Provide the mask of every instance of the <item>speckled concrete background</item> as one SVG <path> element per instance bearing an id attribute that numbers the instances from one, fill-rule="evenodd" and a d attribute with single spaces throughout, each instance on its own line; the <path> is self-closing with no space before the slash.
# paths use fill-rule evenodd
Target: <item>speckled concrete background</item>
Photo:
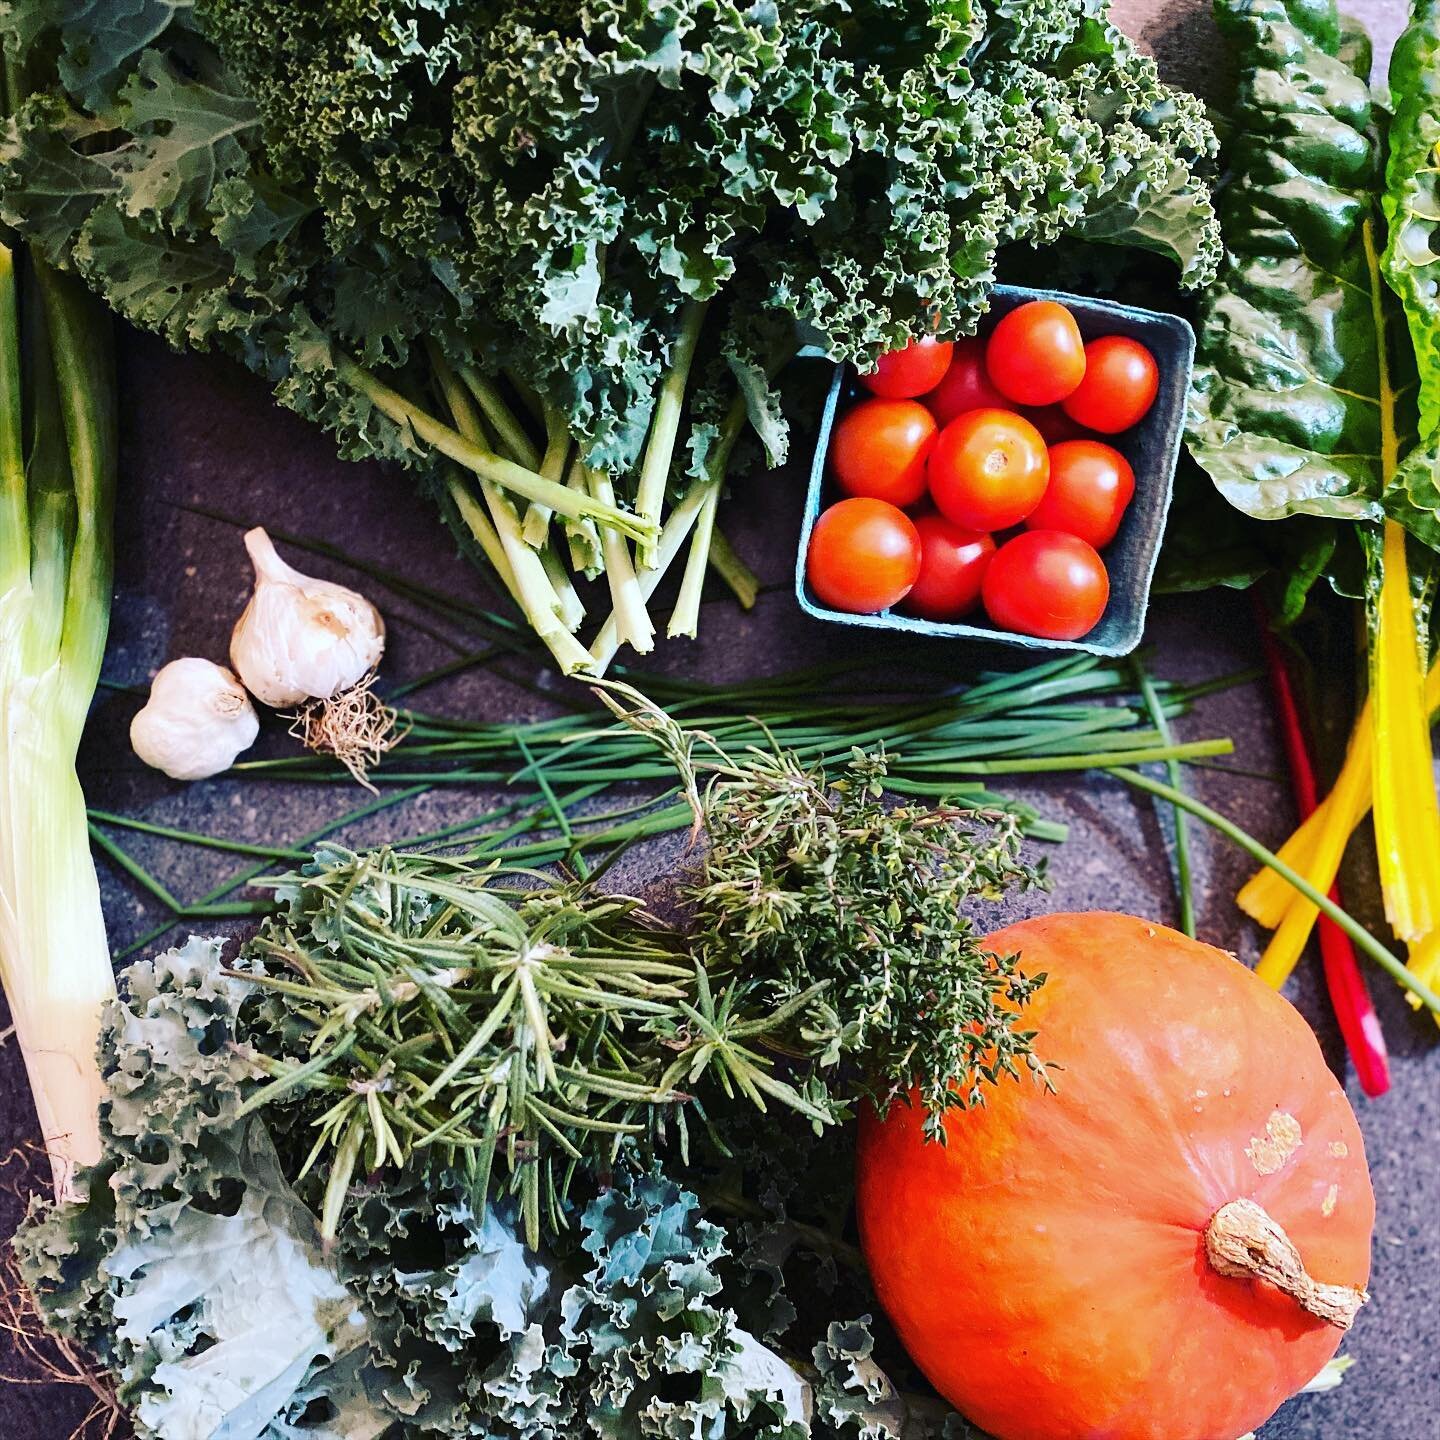
<path id="1" fill-rule="evenodd" d="M 170 354 L 152 339 L 126 334 L 121 347 L 125 435 L 115 618 L 105 677 L 115 686 L 142 685 L 165 660 L 192 653 L 219 658 L 250 584 L 239 529 L 253 523 L 343 545 L 349 554 L 485 605 L 492 600 L 401 476 L 336 461 L 325 438 L 271 405 L 261 385 L 225 365 Z M 1345 1348 L 1359 1362 L 1338 1394 L 1295 1400 L 1264 1431 L 1265 1440 L 1420 1440 L 1437 1434 L 1440 1316 L 1433 1277 L 1440 1254 L 1437 1179 L 1440 1175 L 1440 1052 L 1433 1023 L 1414 1016 L 1389 984 L 1375 986 L 1395 1062 L 1395 1088 L 1381 1103 L 1367 1104 L 1347 1072 L 1312 961 L 1305 963 L 1291 996 L 1316 1027 L 1339 1074 L 1345 1075 L 1364 1128 L 1379 1204 L 1372 1302 Z M 801 505 L 798 481 L 784 474 L 751 483 L 728 512 L 727 531 L 771 587 L 749 616 L 717 592 L 707 602 L 699 644 L 668 646 L 654 666 L 724 681 L 854 652 L 855 636 L 800 617 L 785 587 Z M 91 803 L 153 821 L 270 843 L 294 841 L 358 803 L 354 790 L 227 781 L 180 787 L 138 766 L 122 740 L 135 699 L 113 688 L 100 694 L 81 765 Z M 1174 908 L 1162 828 L 1149 804 L 1114 784 L 1053 782 L 1012 789 L 1071 825 L 1050 906 L 1114 908 L 1173 921 Z M 1267 841 L 1279 841 L 1293 821 L 1264 693 L 1252 683 L 1209 698 L 1179 726 L 1186 736 L 1232 735 L 1247 778 L 1207 770 L 1193 774 L 1199 794 Z M 1249 609 L 1240 597 L 1158 602 L 1150 631 L 1161 674 L 1197 680 L 1249 668 L 1258 658 Z M 1222 83 L 1213 28 L 1201 5 L 1121 0 L 1116 12 L 1174 74 L 1210 91 Z M 543 713 L 546 677 L 528 661 L 514 660 L 428 690 L 426 709 L 487 718 L 517 718 Z M 1253 958 L 1255 938 L 1231 900 L 1247 869 L 1241 856 L 1204 832 L 1196 837 L 1202 934 L 1216 943 Z M 395 680 L 418 676 L 475 647 L 477 640 L 376 589 L 392 630 L 386 673 Z M 78 1391 L 14 1383 L 0 1387 L 0 1435 L 19 1440 L 63 1440 L 86 1409 Z M 178 895 L 190 901 L 238 869 L 235 857 L 131 836 L 126 843 Z M 430 829 L 483 809 L 483 795 L 432 793 L 348 832 L 356 843 Z M 150 930 L 162 913 L 133 883 L 102 869 L 107 916 L 117 952 Z M 0 1154 L 33 1139 L 34 1123 L 19 1056 L 11 1045 L 0 1051 Z M 676 851 L 661 846 L 636 861 L 625 879 L 631 886 L 660 887 Z M 1383 52 L 1402 19 L 1397 0 L 1361 4 Z M 270 722 L 258 754 L 285 753 L 283 727 Z M 343 566 L 305 559 L 304 568 L 357 583 Z M 11 1229 L 18 1206 L 0 1193 L 0 1234 Z"/>

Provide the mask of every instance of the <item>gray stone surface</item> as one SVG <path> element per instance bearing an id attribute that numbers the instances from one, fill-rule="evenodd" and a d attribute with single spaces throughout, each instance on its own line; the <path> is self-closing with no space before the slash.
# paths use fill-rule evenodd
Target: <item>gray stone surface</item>
<path id="1" fill-rule="evenodd" d="M 482 581 L 458 559 L 432 513 L 403 476 L 337 462 L 325 438 L 271 405 L 262 387 L 224 364 L 169 354 L 153 340 L 126 334 L 121 348 L 125 430 L 115 620 L 105 678 L 116 686 L 143 685 L 160 663 L 185 653 L 220 657 L 249 586 L 239 526 L 253 523 L 339 544 L 353 557 L 410 575 L 466 601 L 493 603 Z M 1413 1014 L 1388 982 L 1374 985 L 1395 1060 L 1395 1089 L 1379 1103 L 1366 1103 L 1347 1072 L 1313 962 L 1306 960 L 1291 996 L 1316 1027 L 1338 1072 L 1346 1075 L 1365 1133 L 1379 1205 L 1372 1302 L 1344 1348 L 1360 1362 L 1338 1395 L 1296 1400 L 1264 1430 L 1265 1440 L 1418 1440 L 1435 1435 L 1440 1379 L 1433 1343 L 1440 1331 L 1434 1276 L 1440 1248 L 1436 1201 L 1440 1162 L 1440 1061 L 1434 1024 Z M 724 521 L 737 545 L 772 587 L 752 614 L 743 616 L 719 591 L 708 596 L 700 642 L 666 646 L 654 667 L 726 681 L 855 651 L 856 634 L 802 618 L 786 589 L 802 489 L 796 476 L 780 474 L 745 485 Z M 265 842 L 296 840 L 359 802 L 355 790 L 226 780 L 182 788 L 138 766 L 124 742 L 134 697 L 113 688 L 100 695 L 81 761 L 91 803 L 148 820 Z M 1070 840 L 1054 854 L 1056 891 L 1019 907 L 1113 908 L 1173 921 L 1174 908 L 1163 826 L 1149 803 L 1113 783 L 1071 780 L 1009 788 L 1072 826 Z M 1200 795 L 1270 843 L 1283 838 L 1293 820 L 1264 690 L 1249 683 L 1213 696 L 1179 726 L 1185 735 L 1232 735 L 1245 775 L 1195 772 Z M 1158 602 L 1151 623 L 1159 673 L 1197 680 L 1245 669 L 1258 659 L 1248 605 L 1236 596 Z M 530 661 L 511 660 L 427 691 L 426 708 L 479 718 L 519 718 L 545 712 L 548 677 Z M 1129 0 L 1116 8 L 1168 65 L 1209 84 L 1213 33 L 1199 6 Z M 1201 832 L 1196 863 L 1203 935 L 1251 958 L 1257 941 L 1232 904 L 1248 866 L 1237 851 Z M 376 587 L 392 631 L 386 674 L 396 680 L 421 675 L 476 643 Z M 62 1440 L 86 1408 L 78 1391 L 11 1384 L 0 1387 L 0 1435 L 22 1440 Z M 237 870 L 236 857 L 133 837 L 125 842 L 179 897 L 194 899 Z M 426 830 L 484 809 L 485 795 L 470 791 L 428 795 L 348 832 L 356 843 Z M 149 931 L 161 911 L 131 883 L 106 867 L 103 888 L 113 943 L 118 951 Z M 29 1142 L 35 1131 L 20 1060 L 12 1044 L 0 1052 L 0 1153 Z M 624 882 L 660 894 L 679 849 L 660 845 L 634 862 Z M 284 754 L 291 743 L 271 720 L 257 753 Z M 1363 6 L 1387 35 L 1399 22 L 1398 5 Z M 305 568 L 365 586 L 341 565 L 306 559 Z M 866 653 L 902 665 L 905 653 L 875 640 Z M 0 1233 L 8 1233 L 18 1208 L 0 1193 Z M 201 515 L 192 506 L 223 511 L 229 520 Z M 956 650 L 957 672 L 974 662 Z"/>

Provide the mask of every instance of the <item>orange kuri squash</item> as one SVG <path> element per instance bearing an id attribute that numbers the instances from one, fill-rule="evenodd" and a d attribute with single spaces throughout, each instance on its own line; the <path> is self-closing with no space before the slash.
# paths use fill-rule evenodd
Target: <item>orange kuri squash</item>
<path id="1" fill-rule="evenodd" d="M 1051 915 L 999 931 L 987 942 L 994 954 L 1021 953 L 1027 973 L 1049 975 L 1025 1015 L 1038 1028 L 1037 1052 L 1053 1070 L 1053 1092 L 1027 1079 L 993 1085 L 983 1106 L 947 1116 L 944 1144 L 925 1141 L 919 1109 L 903 1104 L 861 1121 L 857 1205 L 864 1249 L 879 1298 L 914 1360 L 944 1397 L 998 1440 L 1228 1440 L 1253 1429 L 1324 1367 L 1364 1297 L 1375 1208 L 1358 1125 L 1307 1024 L 1292 1007 L 1230 955 L 1126 915 Z"/>

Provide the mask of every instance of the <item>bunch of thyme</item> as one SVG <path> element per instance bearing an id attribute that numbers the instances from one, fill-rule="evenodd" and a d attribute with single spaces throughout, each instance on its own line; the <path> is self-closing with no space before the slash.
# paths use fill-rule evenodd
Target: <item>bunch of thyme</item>
<path id="1" fill-rule="evenodd" d="M 694 893 L 697 943 L 706 954 L 725 959 L 762 978 L 772 1002 L 783 1006 L 820 985 L 824 991 L 807 1016 L 806 1045 L 828 1065 L 852 1061 L 851 1091 L 883 1110 L 912 1090 L 918 1090 L 932 1138 L 942 1138 L 946 1109 L 984 1103 L 984 1087 L 1026 1066 L 1044 1080 L 1044 1066 L 1032 1049 L 1034 1032 L 1016 1028 L 1014 1018 L 1045 977 L 1022 974 L 1016 956 L 991 956 L 964 911 L 967 900 L 997 901 L 1010 891 L 1044 884 L 1044 866 L 1022 860 L 1020 821 L 1007 810 L 885 803 L 886 756 L 856 751 L 840 776 L 831 779 L 788 754 L 754 756 L 743 768 L 713 778 L 703 802 L 710 850 Z"/>

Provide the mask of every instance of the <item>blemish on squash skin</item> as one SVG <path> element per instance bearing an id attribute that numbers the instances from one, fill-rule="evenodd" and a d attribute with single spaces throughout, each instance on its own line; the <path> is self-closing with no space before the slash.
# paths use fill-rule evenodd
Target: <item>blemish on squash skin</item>
<path id="1" fill-rule="evenodd" d="M 1298 1121 L 1286 1111 L 1274 1110 L 1268 1117 L 1263 1135 L 1253 1137 L 1244 1151 L 1259 1175 L 1266 1176 L 1276 1173 L 1286 1164 L 1302 1143 L 1302 1132 Z"/>
<path id="2" fill-rule="evenodd" d="M 1332 1183 L 1328 1188 L 1321 1207 L 1321 1214 L 1327 1218 L 1333 1214 L 1338 1200 L 1338 1185 Z"/>
<path id="3" fill-rule="evenodd" d="M 1329 1149 L 1329 1154 L 1335 1158 L 1342 1159 L 1348 1157 L 1348 1147 L 1344 1141 L 1335 1141 L 1330 1144 Z"/>

